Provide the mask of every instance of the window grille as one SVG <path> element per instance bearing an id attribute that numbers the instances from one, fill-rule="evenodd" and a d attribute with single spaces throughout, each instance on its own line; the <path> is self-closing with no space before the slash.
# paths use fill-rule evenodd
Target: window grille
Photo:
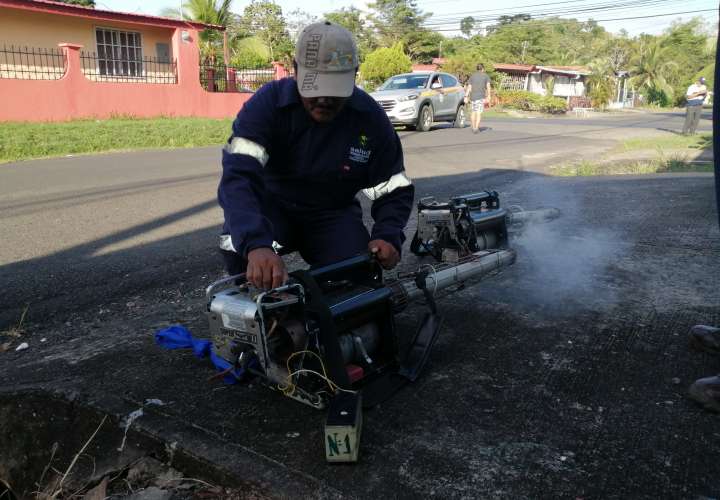
<path id="1" fill-rule="evenodd" d="M 142 40 L 140 33 L 113 30 L 102 28 L 97 28 L 96 33 L 98 64 L 98 74 L 106 76 L 142 77 L 143 73 Z"/>

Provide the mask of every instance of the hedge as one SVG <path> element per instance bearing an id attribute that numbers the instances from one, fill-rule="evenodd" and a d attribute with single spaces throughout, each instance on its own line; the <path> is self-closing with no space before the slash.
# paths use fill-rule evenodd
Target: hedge
<path id="1" fill-rule="evenodd" d="M 553 114 L 561 114 L 567 112 L 567 104 L 564 98 L 543 96 L 528 91 L 514 90 L 502 90 L 497 93 L 499 103 L 504 107 L 528 111 L 536 111 Z"/>

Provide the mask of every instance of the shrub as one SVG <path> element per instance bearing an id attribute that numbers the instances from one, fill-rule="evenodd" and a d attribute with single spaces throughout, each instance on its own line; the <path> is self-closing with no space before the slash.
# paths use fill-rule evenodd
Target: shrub
<path id="1" fill-rule="evenodd" d="M 527 91 L 513 90 L 515 91 L 499 91 L 497 94 L 499 103 L 505 107 L 527 111 L 537 111 L 547 113 L 556 114 L 565 113 L 567 110 L 567 105 L 564 99 L 556 97 L 543 96 Z"/>
<path id="2" fill-rule="evenodd" d="M 457 76 L 461 83 L 466 83 L 470 75 L 475 72 L 478 64 L 481 63 L 484 65 L 486 73 L 491 77 L 493 87 L 497 88 L 498 81 L 495 76 L 494 67 L 481 52 L 475 51 L 464 51 L 450 57 L 442 66 L 442 70 Z"/>
<path id="3" fill-rule="evenodd" d="M 360 67 L 360 71 L 362 79 L 367 82 L 369 88 L 373 88 L 381 84 L 388 78 L 394 75 L 403 73 L 410 72 L 412 68 L 412 63 L 409 57 L 404 53 L 402 44 L 398 43 L 389 48 L 380 48 L 370 53 Z"/>
<path id="4" fill-rule="evenodd" d="M 567 112 L 567 104 L 565 99 L 557 97 L 542 97 L 540 105 L 540 111 L 545 113 L 554 114 L 562 114 Z"/>
<path id="5" fill-rule="evenodd" d="M 245 69 L 255 69 L 266 68 L 270 66 L 270 52 L 261 40 L 256 37 L 249 37 L 236 41 L 230 63 L 233 67 Z"/>

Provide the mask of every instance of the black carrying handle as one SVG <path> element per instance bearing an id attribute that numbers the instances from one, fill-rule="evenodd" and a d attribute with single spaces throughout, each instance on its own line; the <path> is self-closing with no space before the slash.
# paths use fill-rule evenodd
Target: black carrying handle
<path id="1" fill-rule="evenodd" d="M 346 370 L 342 353 L 337 337 L 333 320 L 330 309 L 325 300 L 322 292 L 315 278 L 309 271 L 299 270 L 291 273 L 292 277 L 299 281 L 305 289 L 306 295 L 306 311 L 317 321 L 319 329 L 319 340 L 325 352 L 324 363 L 330 379 L 339 387 L 345 389 L 350 389 L 350 381 Z"/>

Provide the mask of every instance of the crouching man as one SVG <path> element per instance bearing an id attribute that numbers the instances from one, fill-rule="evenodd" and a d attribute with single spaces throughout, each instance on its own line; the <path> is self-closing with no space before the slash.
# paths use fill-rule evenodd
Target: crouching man
<path id="1" fill-rule="evenodd" d="M 313 266 L 325 265 L 369 251 L 374 253 L 383 267 L 390 269 L 399 262 L 406 224 L 413 205 L 414 187 L 405 173 L 401 143 L 385 112 L 369 95 L 355 86 L 358 63 L 357 48 L 350 31 L 324 20 L 306 27 L 299 37 L 295 58 L 296 79 L 288 78 L 266 84 L 247 101 L 234 122 L 231 136 L 223 151 L 223 171 L 217 195 L 225 217 L 221 248 L 229 274 L 245 273 L 249 282 L 263 289 L 280 286 L 287 278 L 286 266 L 274 248 L 299 251 L 304 260 Z M 361 206 L 355 197 L 361 189 L 372 202 L 371 214 L 374 221 L 372 232 L 368 232 L 363 222 Z"/>

